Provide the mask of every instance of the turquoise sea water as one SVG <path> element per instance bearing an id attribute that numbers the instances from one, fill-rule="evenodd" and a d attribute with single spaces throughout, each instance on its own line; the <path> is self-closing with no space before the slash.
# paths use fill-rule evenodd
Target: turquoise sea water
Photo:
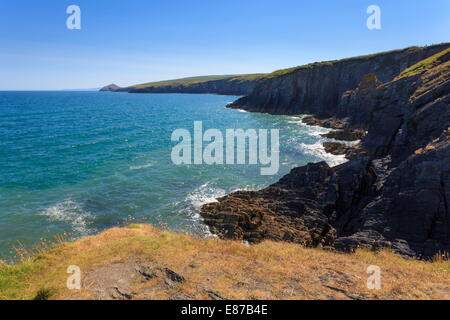
<path id="1" fill-rule="evenodd" d="M 122 225 L 133 221 L 167 225 L 169 229 L 208 234 L 198 215 L 198 209 L 203 204 L 237 189 L 258 189 L 276 181 L 293 167 L 324 159 L 333 164 L 341 163 L 343 158 L 326 155 L 320 147 L 320 133 L 327 130 L 301 125 L 299 118 L 242 112 L 224 107 L 239 97 L 229 96 L 165 94 L 138 94 L 87 92 L 0 92 L 0 256 L 6 257 L 11 254 L 11 248 L 19 242 L 30 247 L 41 239 L 52 239 L 56 234 L 67 233 L 72 237 L 86 236 L 112 226 Z M 191 165 L 175 166 L 170 158 L 172 147 L 171 132 L 179 127 L 192 131 L 195 120 L 202 120 L 204 129 L 215 128 L 223 131 L 228 128 L 280 129 L 280 171 L 276 176 L 260 176 L 260 166 L 248 165 Z"/>

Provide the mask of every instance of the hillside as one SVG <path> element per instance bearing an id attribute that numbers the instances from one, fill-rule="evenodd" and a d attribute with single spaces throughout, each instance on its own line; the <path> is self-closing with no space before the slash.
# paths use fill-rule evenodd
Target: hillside
<path id="1" fill-rule="evenodd" d="M 343 137 L 348 132 L 367 132 L 347 163 L 331 168 L 325 163 L 318 163 L 296 168 L 278 182 L 260 191 L 236 192 L 202 208 L 202 215 L 215 233 L 225 238 L 246 240 L 255 243 L 265 239 L 290 241 L 311 246 L 330 246 L 336 249 L 350 252 L 359 247 L 376 249 L 387 248 L 404 255 L 427 259 L 438 253 L 450 252 L 450 154 L 450 43 L 431 47 L 410 49 L 362 58 L 350 59 L 307 69 L 294 70 L 272 78 L 259 81 L 253 93 L 229 106 L 248 110 L 290 114 L 309 113 L 316 117 L 304 118 L 307 123 L 331 127 Z"/>
<path id="2" fill-rule="evenodd" d="M 276 71 L 266 76 L 258 82 L 252 93 L 236 101 L 229 107 L 240 108 L 249 111 L 264 112 L 284 114 L 303 114 L 308 113 L 319 115 L 336 116 L 336 108 L 339 104 L 342 96 L 346 91 L 355 89 L 360 83 L 365 75 L 372 73 L 383 83 L 389 82 L 413 65 L 434 55 L 450 47 L 450 42 L 426 47 L 414 47 L 375 54 L 332 61 L 322 62 Z"/>
<path id="3" fill-rule="evenodd" d="M 418 62 L 450 46 L 448 43 L 425 47 L 411 47 L 403 49 L 331 61 L 317 62 L 286 69 L 278 70 L 268 74 L 220 75 L 200 76 L 145 83 L 122 88 L 115 85 L 106 86 L 99 91 L 127 92 L 132 93 L 203 93 L 246 96 L 236 102 L 232 107 L 241 108 L 251 111 L 292 114 L 308 112 L 314 113 L 325 111 L 316 109 L 322 105 L 328 107 L 336 104 L 340 96 L 347 90 L 355 88 L 365 74 L 374 73 L 383 82 L 391 80 L 401 72 Z M 294 86 L 302 88 L 299 92 L 292 92 Z M 300 105 L 302 109 L 295 109 Z M 343 76 L 339 79 L 338 74 Z M 301 83 L 296 83 L 300 79 Z"/>
<path id="4" fill-rule="evenodd" d="M 322 161 L 295 168 L 276 183 L 262 190 L 234 192 L 202 207 L 201 214 L 205 222 L 219 239 L 197 239 L 184 235 L 161 231 L 145 225 L 134 225 L 122 229 L 115 228 L 93 237 L 59 245 L 49 251 L 15 265 L 0 267 L 0 296 L 12 298 L 32 298 L 36 296 L 47 298 L 158 299 L 449 299 L 450 202 L 450 43 L 420 48 L 416 47 L 373 55 L 313 64 L 244 79 L 232 76 L 225 79 L 182 79 L 170 84 L 164 82 L 143 85 L 142 92 L 231 93 L 230 84 L 241 81 L 248 84 L 249 93 L 229 106 L 253 111 L 295 115 L 309 113 L 303 122 L 332 128 L 331 137 L 356 137 L 362 141 L 349 153 L 349 162 L 332 168 Z M 75 292 L 64 289 L 65 271 L 69 264 L 79 265 L 83 269 L 85 290 Z M 368 265 L 382 267 L 382 290 L 368 290 L 366 284 Z"/>
<path id="5" fill-rule="evenodd" d="M 213 239 L 198 239 L 157 229 L 149 225 L 134 225 L 123 228 L 113 228 L 94 236 L 71 242 L 62 242 L 27 259 L 25 251 L 21 262 L 14 265 L 0 264 L 0 299 L 113 299 L 117 300 L 142 299 L 347 299 L 450 299 L 450 263 L 441 261 L 427 262 L 405 259 L 385 251 L 378 252 L 358 251 L 353 255 L 317 249 L 307 249 L 297 244 L 266 241 L 257 245 L 249 246 L 239 242 Z M 69 290 L 66 286 L 68 276 L 67 269 L 71 264 L 81 268 L 81 290 Z M 367 288 L 367 267 L 375 265 L 381 268 L 381 289 L 371 290 Z"/>
<path id="6" fill-rule="evenodd" d="M 230 95 L 246 95 L 251 93 L 258 79 L 262 78 L 265 74 L 249 74 L 247 75 L 218 75 L 191 77 L 178 79 L 146 83 L 123 88 L 106 86 L 100 91 L 128 92 L 131 93 L 206 93 Z"/>

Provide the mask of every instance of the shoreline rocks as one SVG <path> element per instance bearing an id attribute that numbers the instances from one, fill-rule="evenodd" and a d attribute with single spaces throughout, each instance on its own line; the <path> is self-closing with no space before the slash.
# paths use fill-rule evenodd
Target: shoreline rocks
<path id="1" fill-rule="evenodd" d="M 356 129 L 352 130 L 334 130 L 324 134 L 321 134 L 322 137 L 343 141 L 355 141 L 360 140 L 365 136 L 366 132 L 367 131 L 359 129 Z"/>
<path id="2" fill-rule="evenodd" d="M 354 147 L 345 145 L 344 143 L 336 142 L 323 142 L 323 145 L 326 152 L 335 155 L 346 155 L 351 153 L 354 149 Z"/>
<path id="3" fill-rule="evenodd" d="M 341 105 L 340 103 L 343 97 L 352 95 L 361 83 L 359 90 L 360 95 L 370 95 L 379 83 L 387 83 L 394 80 L 404 70 L 450 47 L 449 43 L 423 47 L 412 47 L 404 49 L 364 56 L 312 64 L 275 72 L 272 75 L 258 81 L 254 89 L 250 94 L 235 101 L 230 107 L 239 108 L 248 111 L 279 114 L 311 114 L 321 118 L 328 117 L 334 117 L 342 119 L 361 109 L 347 108 L 348 104 Z M 372 73 L 377 80 L 370 76 L 365 79 L 367 83 L 363 83 L 364 77 Z M 365 119 L 361 118 L 361 124 L 367 123 Z"/>
<path id="4" fill-rule="evenodd" d="M 219 234 L 222 238 L 243 240 L 252 243 L 257 243 L 264 239 L 293 242 L 302 244 L 306 246 L 331 245 L 333 237 L 333 228 L 327 221 L 327 216 L 323 212 L 328 210 L 326 198 L 331 197 L 333 192 L 325 186 L 333 172 L 325 162 L 320 162 L 302 167 L 296 168 L 278 182 L 264 189 L 257 191 L 239 191 L 218 199 L 218 202 L 207 204 L 201 208 L 201 214 L 205 222 L 215 234 Z"/>
<path id="5" fill-rule="evenodd" d="M 348 127 L 348 123 L 346 121 L 339 119 L 331 117 L 332 118 L 326 118 L 322 119 L 312 116 L 307 116 L 302 119 L 302 122 L 308 125 L 313 126 L 318 126 L 326 128 L 337 129 L 344 129 Z"/>
<path id="6" fill-rule="evenodd" d="M 350 162 L 331 168 L 325 163 L 310 164 L 294 169 L 277 183 L 258 191 L 240 191 L 219 199 L 217 203 L 208 204 L 202 207 L 201 214 L 213 232 L 222 237 L 256 242 L 268 239 L 301 243 L 307 246 L 330 246 L 341 251 L 351 252 L 360 247 L 375 249 L 386 247 L 402 255 L 425 259 L 450 251 L 450 55 L 441 55 L 438 60 L 427 68 L 419 68 L 420 73 L 383 82 L 376 76 L 368 75 L 352 90 L 347 90 L 339 98 L 335 109 L 328 107 L 328 116 L 319 110 L 301 110 L 320 116 L 304 118 L 304 122 L 311 125 L 320 125 L 340 131 L 331 135 L 347 135 L 346 130 L 357 130 L 358 134 L 367 131 L 353 151 L 349 151 L 340 144 L 327 143 L 328 151 L 349 153 Z M 267 94 L 259 92 L 238 100 L 235 104 L 248 111 L 299 113 L 298 103 L 295 111 L 282 108 L 285 94 L 280 90 L 276 109 L 253 95 Z M 303 82 L 306 70 L 286 78 L 297 77 L 298 84 Z M 283 81 L 283 90 L 289 90 L 289 85 Z M 347 75 L 344 70 L 330 71 L 331 77 L 335 71 Z M 279 79 L 275 79 L 271 87 L 278 85 Z M 397 64 L 406 57 L 399 55 Z"/>

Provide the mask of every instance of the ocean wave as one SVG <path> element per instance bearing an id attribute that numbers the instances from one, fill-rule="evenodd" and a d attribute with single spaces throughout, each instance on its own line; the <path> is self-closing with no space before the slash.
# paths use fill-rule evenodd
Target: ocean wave
<path id="1" fill-rule="evenodd" d="M 219 188 L 211 187 L 209 181 L 188 194 L 186 198 L 186 201 L 193 209 L 198 210 L 204 205 L 208 203 L 217 202 L 217 199 L 225 195 L 226 195 L 226 190 Z"/>
<path id="2" fill-rule="evenodd" d="M 328 133 L 333 130 L 328 128 L 324 128 L 319 126 L 313 126 L 302 123 L 301 124 L 305 129 L 305 133 L 313 137 L 322 138 L 322 134 L 324 134 Z"/>
<path id="3" fill-rule="evenodd" d="M 130 166 L 129 169 L 132 170 L 138 170 L 147 168 L 152 167 L 156 164 L 154 163 L 156 162 L 152 161 L 148 163 L 143 165 L 134 166 Z"/>
<path id="4" fill-rule="evenodd" d="M 328 139 L 326 139 L 326 141 L 335 142 L 343 144 L 348 146 L 353 147 L 361 143 L 361 140 L 356 140 L 350 141 L 340 140 L 332 138 Z"/>
<path id="5" fill-rule="evenodd" d="M 331 166 L 335 166 L 344 163 L 348 161 L 349 160 L 345 158 L 345 155 L 334 155 L 326 152 L 323 146 L 321 141 L 320 141 L 313 144 L 309 144 L 301 143 L 299 145 L 300 150 L 304 153 L 307 154 L 312 155 L 319 158 L 324 160 L 325 161 Z"/>
<path id="6" fill-rule="evenodd" d="M 288 122 L 287 123 L 293 124 L 304 125 L 304 123 L 302 121 L 303 117 L 299 116 L 287 116 L 287 119 L 290 119 L 286 121 Z"/>
<path id="7" fill-rule="evenodd" d="M 186 198 L 180 203 L 174 204 L 178 206 L 181 204 L 181 213 L 187 216 L 194 224 L 196 228 L 196 234 L 200 235 L 203 237 L 215 237 L 215 235 L 210 231 L 209 227 L 202 222 L 202 218 L 200 214 L 200 210 L 203 205 L 210 203 L 217 202 L 217 199 L 221 197 L 226 195 L 226 191 L 223 189 L 210 186 L 210 182 L 208 182 L 195 189 L 191 192 L 187 194 Z"/>
<path id="8" fill-rule="evenodd" d="M 211 181 L 202 185 L 194 190 L 188 194 L 182 203 L 182 207 L 185 207 L 180 211 L 186 215 L 195 223 L 196 227 L 196 234 L 199 234 L 204 237 L 216 237 L 216 235 L 212 233 L 207 225 L 202 222 L 202 218 L 200 214 L 200 210 L 203 205 L 210 203 L 218 202 L 218 198 L 220 198 L 228 194 L 238 191 L 249 191 L 253 189 L 247 187 L 243 187 L 227 190 L 220 188 L 211 186 Z M 180 203 L 175 204 L 179 205 Z"/>
<path id="9" fill-rule="evenodd" d="M 178 201 L 176 201 L 169 203 L 164 206 L 165 210 L 176 213 L 176 215 L 181 216 L 185 222 L 182 228 L 177 230 L 199 237 L 205 238 L 216 237 L 210 230 L 208 226 L 204 223 L 199 211 L 203 205 L 212 202 L 216 202 L 218 198 L 226 194 L 224 189 L 211 187 L 209 181 L 190 192 L 183 198 Z M 164 225 L 164 216 L 159 216 Z"/>
<path id="10" fill-rule="evenodd" d="M 294 118 L 297 120 L 288 120 L 287 122 L 291 124 L 296 124 L 302 127 L 302 133 L 303 133 L 316 138 L 323 138 L 322 135 L 323 134 L 329 133 L 333 129 L 323 127 L 305 124 L 302 120 L 302 116 L 301 118 L 297 117 L 290 117 L 291 119 Z"/>
<path id="11" fill-rule="evenodd" d="M 66 200 L 48 208 L 42 212 L 42 215 L 46 216 L 52 221 L 62 222 L 70 225 L 73 232 L 80 236 L 86 236 L 90 234 L 89 229 L 87 225 L 87 220 L 91 215 L 85 212 L 81 206 L 75 202 L 71 200 Z"/>
<path id="12" fill-rule="evenodd" d="M 185 199 L 185 203 L 191 216 L 196 219 L 200 219 L 199 211 L 203 205 L 210 203 L 218 202 L 218 198 L 220 198 L 228 194 L 238 191 L 249 191 L 253 189 L 247 187 L 243 187 L 226 190 L 221 188 L 215 187 L 210 186 L 210 182 L 207 182 L 188 194 Z"/>
<path id="13" fill-rule="evenodd" d="M 330 132 L 332 129 L 319 126 L 305 124 L 302 120 L 306 115 L 298 117 L 289 117 L 296 120 L 290 120 L 287 122 L 297 124 L 302 127 L 302 133 L 307 135 L 316 139 L 316 142 L 311 144 L 300 142 L 297 146 L 303 153 L 317 157 L 327 162 L 331 166 L 335 166 L 344 163 L 348 161 L 345 157 L 345 155 L 334 155 L 326 152 L 324 147 L 322 143 L 326 141 L 331 141 L 336 142 L 343 143 L 347 145 L 352 146 L 356 145 L 359 141 L 339 141 L 332 139 L 324 138 L 322 135 Z"/>

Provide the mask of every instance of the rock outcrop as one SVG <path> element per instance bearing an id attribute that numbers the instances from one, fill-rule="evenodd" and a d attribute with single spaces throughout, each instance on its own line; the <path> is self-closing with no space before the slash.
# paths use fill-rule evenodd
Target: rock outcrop
<path id="1" fill-rule="evenodd" d="M 352 146 L 349 146 L 343 143 L 337 142 L 324 142 L 323 145 L 326 152 L 335 155 L 346 155 L 351 153 L 354 149 Z"/>
<path id="2" fill-rule="evenodd" d="M 203 206 L 201 213 L 212 231 L 224 237 L 255 242 L 267 239 L 297 242 L 310 246 L 329 246 L 342 251 L 351 251 L 360 246 L 376 249 L 386 247 L 404 255 L 428 259 L 439 253 L 450 252 L 450 49 L 448 44 L 418 49 L 411 49 L 365 58 L 360 58 L 298 70 L 274 80 L 260 82 L 252 94 L 236 101 L 234 105 L 248 110 L 290 114 L 309 112 L 317 117 L 304 119 L 307 123 L 341 129 L 358 129 L 367 133 L 362 138 L 358 153 L 347 163 L 331 168 L 324 162 L 296 168 L 278 182 L 260 191 L 240 191 L 221 198 L 217 202 Z"/>
<path id="3" fill-rule="evenodd" d="M 362 83 L 364 77 L 370 74 L 375 75 L 378 80 L 384 83 L 391 81 L 405 69 L 449 47 L 449 43 L 425 47 L 411 47 L 406 49 L 347 59 L 317 63 L 274 72 L 259 80 L 251 94 L 240 99 L 228 107 L 251 111 L 284 114 L 305 114 L 310 113 L 314 115 L 343 118 L 338 111 L 342 95 L 348 94 L 362 84 L 360 91 L 369 91 L 378 84 L 374 83 L 370 85 Z M 371 78 L 365 79 L 370 82 Z"/>
<path id="4" fill-rule="evenodd" d="M 269 239 L 281 241 L 290 241 L 310 246 L 318 245 L 319 243 L 331 245 L 334 236 L 333 227 L 328 223 L 327 210 L 329 202 L 325 200 L 328 196 L 332 196 L 332 190 L 328 190 L 329 181 L 332 175 L 332 169 L 324 162 L 295 168 L 278 182 L 260 191 L 239 191 L 221 198 L 218 203 L 210 203 L 202 207 L 202 215 L 206 223 L 211 226 L 213 232 L 227 238 L 245 240 L 253 243 L 265 239 Z"/>
<path id="5" fill-rule="evenodd" d="M 109 85 L 104 87 L 99 90 L 102 92 L 108 91 L 115 92 L 120 91 L 121 87 L 120 87 L 115 84 L 111 84 Z"/>
<path id="6" fill-rule="evenodd" d="M 320 135 L 322 136 L 330 139 L 334 139 L 342 141 L 352 141 L 359 140 L 366 134 L 365 130 L 360 130 L 357 129 L 353 130 L 336 130 Z"/>

